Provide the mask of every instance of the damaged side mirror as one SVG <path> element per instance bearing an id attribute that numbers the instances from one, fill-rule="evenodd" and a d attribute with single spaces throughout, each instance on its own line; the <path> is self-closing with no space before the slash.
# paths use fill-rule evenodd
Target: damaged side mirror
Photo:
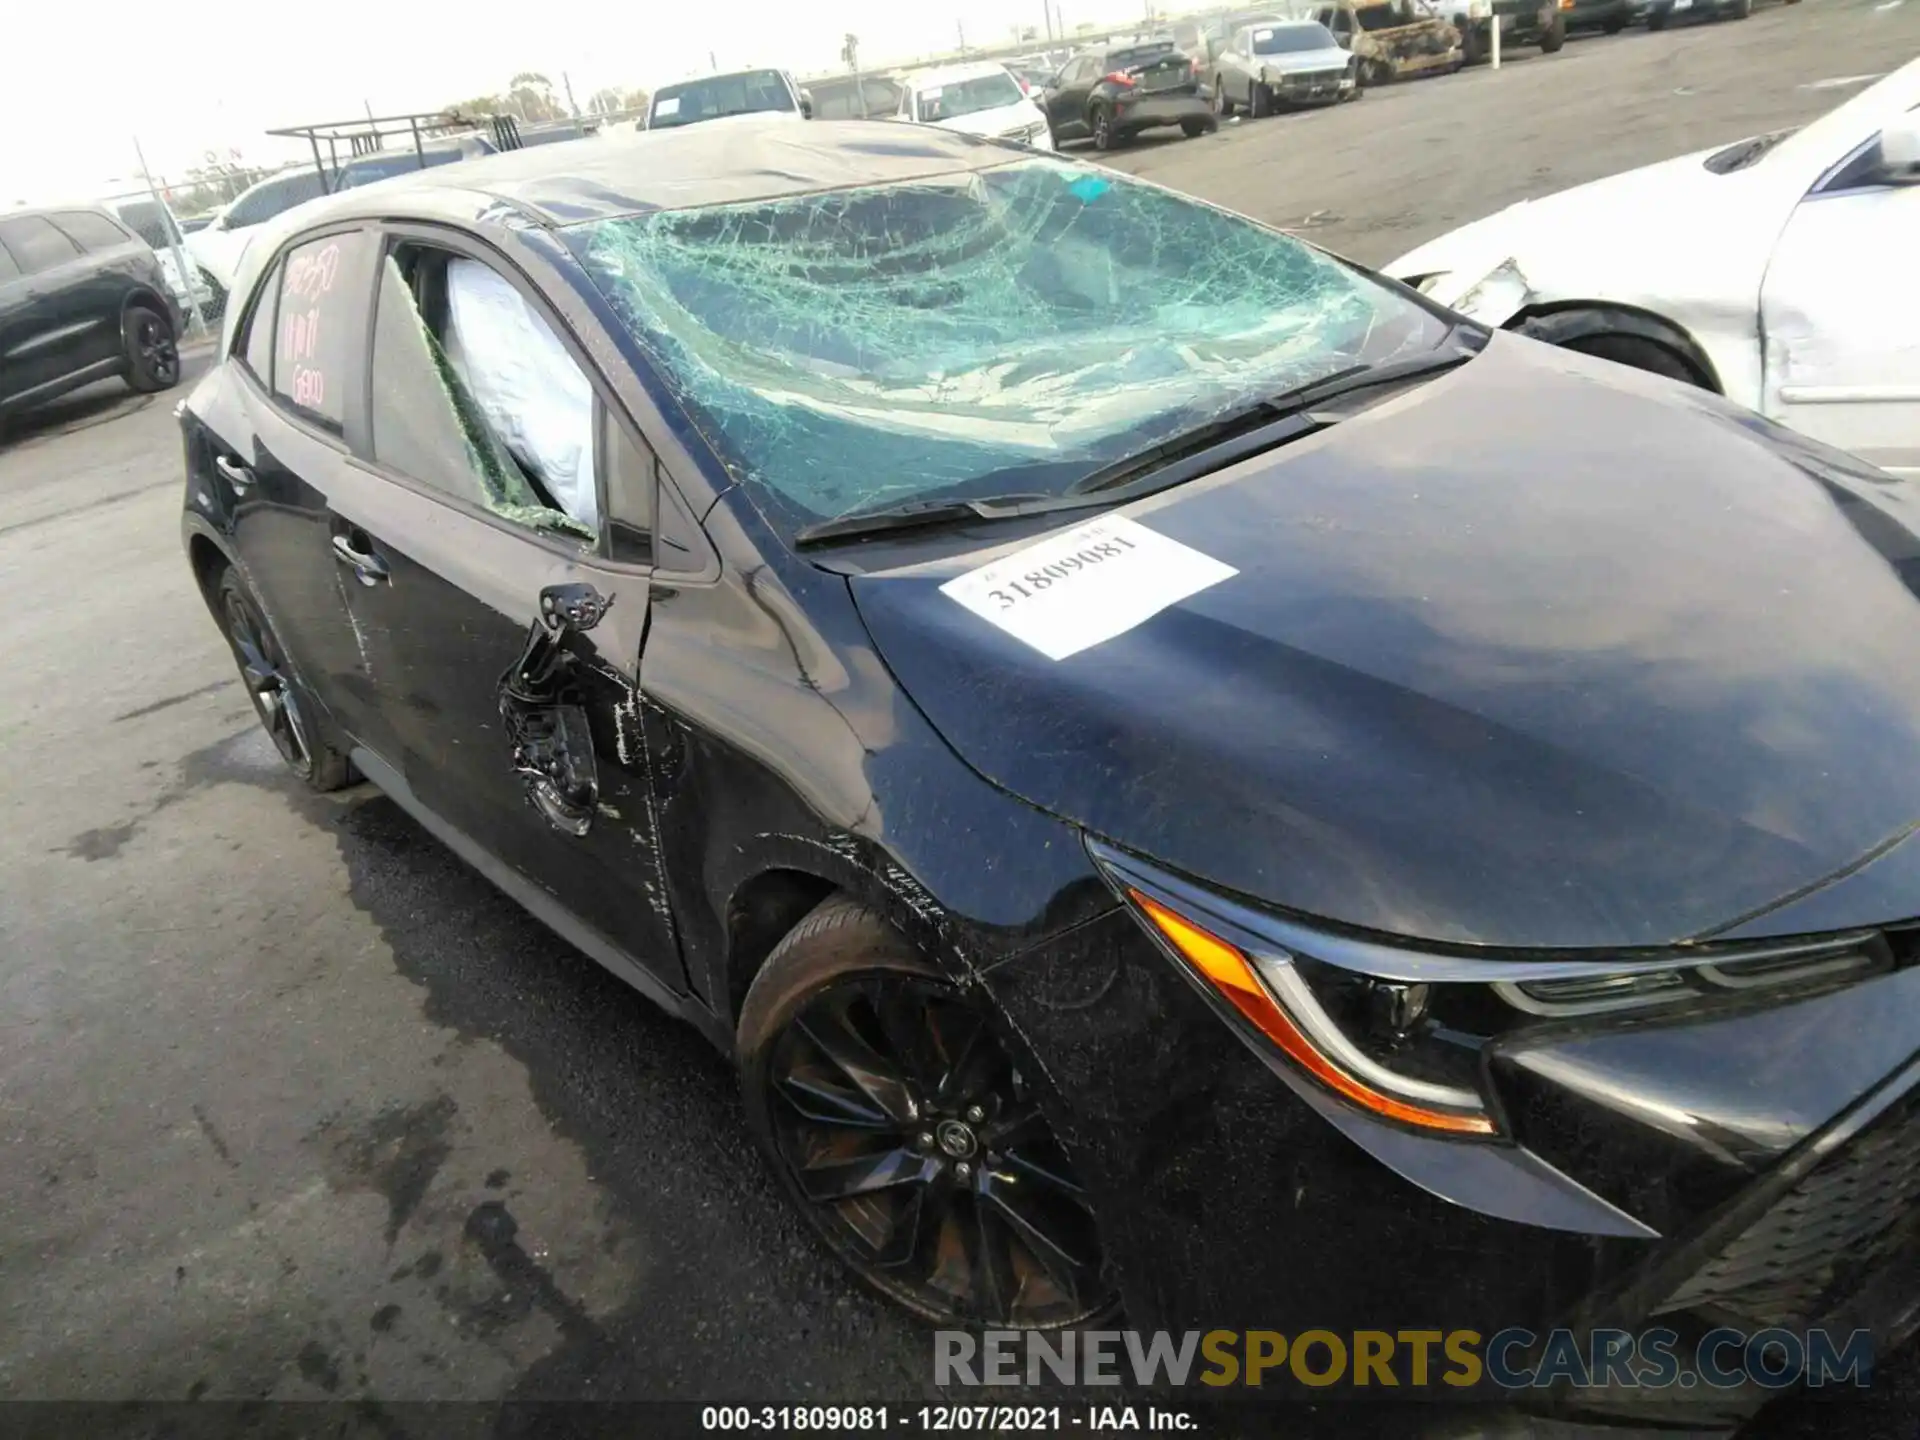
<path id="1" fill-rule="evenodd" d="M 588 584 L 548 586 L 540 592 L 538 612 L 521 653 L 500 681 L 499 704 L 514 773 L 522 779 L 528 801 L 554 829 L 577 837 L 587 833 L 597 809 L 599 791 L 591 732 L 585 708 L 578 703 L 569 671 L 573 662 L 566 640 L 597 625 L 611 604 Z"/>

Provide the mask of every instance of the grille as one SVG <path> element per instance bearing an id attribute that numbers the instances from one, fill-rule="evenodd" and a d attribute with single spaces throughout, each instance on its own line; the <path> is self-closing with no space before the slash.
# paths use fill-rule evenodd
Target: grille
<path id="1" fill-rule="evenodd" d="M 1711 1307 L 1766 1326 L 1795 1324 L 1817 1318 L 1823 1305 L 1849 1277 L 1889 1251 L 1896 1242 L 1893 1231 L 1920 1198 L 1920 1111 L 1910 1109 L 1896 1122 L 1875 1127 L 1825 1159 L 1758 1220 L 1677 1288 L 1658 1308 L 1665 1311 Z"/>
<path id="2" fill-rule="evenodd" d="M 1283 84 L 1303 86 L 1325 84 L 1335 82 L 1345 74 L 1344 69 L 1329 69 L 1318 71 L 1289 73 L 1283 77 Z"/>

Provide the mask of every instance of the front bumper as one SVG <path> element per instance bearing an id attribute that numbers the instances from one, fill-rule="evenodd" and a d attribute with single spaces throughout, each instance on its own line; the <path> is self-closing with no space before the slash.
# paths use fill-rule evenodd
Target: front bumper
<path id="1" fill-rule="evenodd" d="M 1274 99 L 1284 104 L 1321 104 L 1334 102 L 1355 92 L 1356 80 L 1350 70 L 1273 76 L 1267 80 L 1267 89 Z"/>
<path id="2" fill-rule="evenodd" d="M 1920 965 L 1780 1004 L 1731 1003 L 1681 1017 L 1627 1016 L 1536 1024 L 1493 1047 L 1484 1074 L 1504 1121 L 1497 1141 L 1415 1136 L 1328 1095 L 1281 1055 L 1232 1040 L 1218 1014 L 1127 910 L 1114 911 L 989 974 L 988 984 L 1061 1096 L 1063 1137 L 1088 1181 L 1131 1327 L 1174 1330 L 1477 1330 L 1671 1327 L 1691 1344 L 1717 1326 L 1869 1329 L 1882 1356 L 1920 1321 Z M 1529 1395 L 1530 1404 L 1566 1402 L 1627 1415 L 1749 1413 L 1773 1392 L 1684 1382 L 1659 1391 Z"/>
<path id="3" fill-rule="evenodd" d="M 1203 121 L 1213 125 L 1216 121 L 1210 97 L 1196 91 L 1171 95 L 1146 95 L 1132 98 L 1122 97 L 1117 100 L 1114 113 L 1116 129 L 1124 132 Z"/>

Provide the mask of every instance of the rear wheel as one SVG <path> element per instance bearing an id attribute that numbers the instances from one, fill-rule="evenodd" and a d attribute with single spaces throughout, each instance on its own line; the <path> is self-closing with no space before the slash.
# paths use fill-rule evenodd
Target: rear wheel
<path id="1" fill-rule="evenodd" d="M 1564 16 L 1557 15 L 1542 36 L 1539 43 L 1542 54 L 1552 54 L 1563 48 L 1566 38 L 1566 24 Z"/>
<path id="2" fill-rule="evenodd" d="M 123 339 L 127 363 L 126 377 L 131 389 L 141 393 L 151 393 L 172 388 L 180 379 L 180 362 L 172 323 L 166 315 L 143 303 L 128 306 L 123 317 Z"/>
<path id="3" fill-rule="evenodd" d="M 1082 1323 L 1112 1307 L 1094 1220 L 1072 1164 L 998 1036 L 989 1003 L 954 986 L 875 913 L 843 896 L 823 902 L 782 941 L 754 981 L 741 1011 L 738 1039 L 747 1115 L 756 1139 L 805 1219 L 865 1284 L 938 1324 L 1049 1329 Z"/>
<path id="4" fill-rule="evenodd" d="M 1650 32 L 1657 32 L 1662 30 L 1666 27 L 1668 20 L 1668 14 L 1664 11 L 1650 11 L 1647 17 L 1647 27 Z"/>
<path id="5" fill-rule="evenodd" d="M 1107 106 L 1101 105 L 1094 108 L 1091 119 L 1092 135 L 1095 147 L 1098 151 L 1108 151 L 1115 147 L 1119 142 L 1111 111 Z"/>
<path id="6" fill-rule="evenodd" d="M 1604 34 L 1610 36 L 1617 35 L 1624 29 L 1625 21 L 1617 16 L 1607 20 L 1602 27 Z"/>
<path id="7" fill-rule="evenodd" d="M 1188 138 L 1195 138 L 1208 133 L 1217 128 L 1216 123 L 1195 119 L 1181 122 L 1182 133 Z"/>
<path id="8" fill-rule="evenodd" d="M 1734 4 L 1721 11 L 1722 18 L 1737 20 L 1743 20 L 1750 17 L 1752 10 L 1752 0 L 1737 0 Z"/>
<path id="9" fill-rule="evenodd" d="M 356 777 L 346 756 L 331 743 L 318 716 L 309 714 L 277 637 L 239 574 L 229 566 L 221 572 L 214 591 L 215 609 L 260 722 L 291 771 L 310 787 L 319 792 L 334 791 L 354 782 Z"/>

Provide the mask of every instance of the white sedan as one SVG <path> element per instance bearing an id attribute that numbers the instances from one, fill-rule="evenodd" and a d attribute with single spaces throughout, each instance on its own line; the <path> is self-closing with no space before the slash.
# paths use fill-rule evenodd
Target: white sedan
<path id="1" fill-rule="evenodd" d="M 933 125 L 967 133 L 1014 141 L 1042 149 L 1054 149 L 1047 116 L 1023 85 L 1003 66 L 989 61 L 915 73 L 902 79 L 902 98 L 896 119 Z"/>
<path id="2" fill-rule="evenodd" d="M 1508 208 L 1422 246 L 1384 268 L 1386 273 L 1481 321 L 1718 390 L 1752 409 L 1900 475 L 1920 478 L 1920 160 L 1920 60 L 1914 60 L 1809 125 L 1639 169 Z"/>

